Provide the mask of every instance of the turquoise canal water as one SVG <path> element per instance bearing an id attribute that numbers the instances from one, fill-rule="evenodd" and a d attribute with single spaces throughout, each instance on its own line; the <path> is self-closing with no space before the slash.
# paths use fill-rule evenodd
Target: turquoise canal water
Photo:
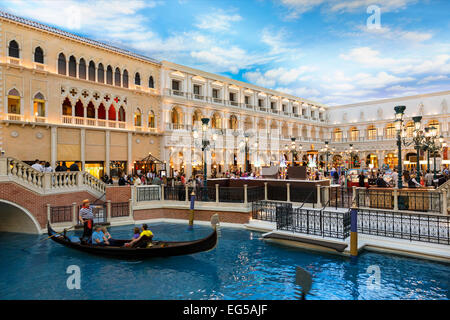
<path id="1" fill-rule="evenodd" d="M 332 255 L 319 254 L 268 243 L 260 239 L 260 233 L 239 229 L 222 227 L 218 245 L 214 250 L 193 255 L 140 261 L 120 261 L 93 256 L 64 247 L 51 241 L 37 242 L 45 236 L 0 233 L 0 299 L 295 299 L 295 266 L 300 266 L 312 273 L 313 283 L 308 299 L 449 299 L 450 265 L 435 263 L 429 261 L 368 252 L 360 255 L 356 262 Z M 191 240 L 201 238 L 211 232 L 211 228 L 204 226 L 196 226 L 190 232 L 184 224 L 159 224 L 150 224 L 150 228 L 155 234 L 155 239 L 178 240 Z M 66 271 L 70 265 L 78 265 L 81 271 L 81 289 L 68 289 L 66 283 L 69 276 Z M 132 225 L 110 228 L 113 237 L 131 237 Z M 368 271 L 369 266 L 378 266 L 380 271 L 379 286 L 371 284 L 372 277 Z"/>

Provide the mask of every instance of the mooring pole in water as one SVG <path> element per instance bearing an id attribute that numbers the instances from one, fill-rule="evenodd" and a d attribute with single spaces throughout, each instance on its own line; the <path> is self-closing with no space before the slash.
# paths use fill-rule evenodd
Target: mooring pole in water
<path id="1" fill-rule="evenodd" d="M 189 213 L 190 211 L 189 220 L 189 228 L 192 228 L 194 223 L 194 213 L 195 197 L 195 193 L 196 192 L 192 191 L 190 201 L 190 208 Z"/>
<path id="2" fill-rule="evenodd" d="M 358 211 L 356 207 L 356 205 L 355 205 L 351 207 L 350 216 L 350 222 L 351 226 L 350 231 L 351 231 L 350 236 L 350 253 L 351 257 L 357 257 L 358 255 L 358 241 L 357 220 L 357 215 Z"/>

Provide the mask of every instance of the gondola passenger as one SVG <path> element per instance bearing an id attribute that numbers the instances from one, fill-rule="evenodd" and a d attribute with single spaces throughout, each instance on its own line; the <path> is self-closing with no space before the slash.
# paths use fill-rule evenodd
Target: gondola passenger
<path id="1" fill-rule="evenodd" d="M 103 232 L 101 227 L 97 225 L 95 228 L 95 230 L 92 234 L 92 244 L 97 245 L 109 245 L 109 241 L 106 238 L 104 233 Z"/>
<path id="2" fill-rule="evenodd" d="M 151 243 L 153 237 L 153 233 L 149 230 L 147 224 L 143 224 L 142 227 L 142 231 L 138 238 L 134 239 L 130 242 L 125 244 L 126 247 L 136 247 L 143 248 L 147 247 L 148 243 Z"/>

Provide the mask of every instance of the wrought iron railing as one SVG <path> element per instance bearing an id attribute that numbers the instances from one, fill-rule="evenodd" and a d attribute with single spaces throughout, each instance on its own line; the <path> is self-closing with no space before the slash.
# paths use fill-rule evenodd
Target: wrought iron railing
<path id="1" fill-rule="evenodd" d="M 283 202 L 267 201 L 261 200 L 263 201 L 258 201 L 252 202 L 252 219 L 271 222 L 277 222 L 277 207 L 283 206 L 284 207 L 292 208 L 292 204 Z"/>
<path id="2" fill-rule="evenodd" d="M 160 200 L 160 186 L 156 185 L 147 185 L 145 186 L 137 186 L 136 191 L 137 189 L 137 200 L 138 202 L 143 201 L 155 201 Z"/>
<path id="3" fill-rule="evenodd" d="M 73 221 L 73 207 L 71 206 L 52 206 L 50 209 L 50 223 L 56 223 L 69 222 Z"/>
<path id="4" fill-rule="evenodd" d="M 280 206 L 277 209 L 277 229 L 281 230 L 320 236 L 342 239 L 346 239 L 350 234 L 350 211 L 342 212 L 337 212 L 325 210 L 320 210 L 300 208 L 290 209 L 286 207 Z"/>
<path id="5" fill-rule="evenodd" d="M 248 187 L 247 190 L 247 201 L 249 202 L 253 202 L 257 201 L 264 200 L 265 196 L 265 192 L 264 187 Z"/>
<path id="6" fill-rule="evenodd" d="M 390 212 L 372 209 L 358 209 L 358 231 L 359 233 L 386 237 L 404 239 L 412 241 L 418 241 L 450 245 L 450 216 L 435 215 L 427 214 L 415 214 L 399 212 Z"/>
<path id="7" fill-rule="evenodd" d="M 124 217 L 129 216 L 129 202 L 121 202 L 117 203 L 111 203 L 111 216 L 112 218 L 119 217 Z"/>

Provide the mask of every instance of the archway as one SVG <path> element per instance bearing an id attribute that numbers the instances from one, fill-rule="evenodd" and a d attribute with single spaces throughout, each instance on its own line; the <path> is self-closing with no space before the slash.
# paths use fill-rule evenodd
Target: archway
<path id="1" fill-rule="evenodd" d="M 0 232 L 15 232 L 20 233 L 39 234 L 41 229 L 40 225 L 34 216 L 26 209 L 14 203 L 10 202 L 6 200 L 0 200 Z"/>

